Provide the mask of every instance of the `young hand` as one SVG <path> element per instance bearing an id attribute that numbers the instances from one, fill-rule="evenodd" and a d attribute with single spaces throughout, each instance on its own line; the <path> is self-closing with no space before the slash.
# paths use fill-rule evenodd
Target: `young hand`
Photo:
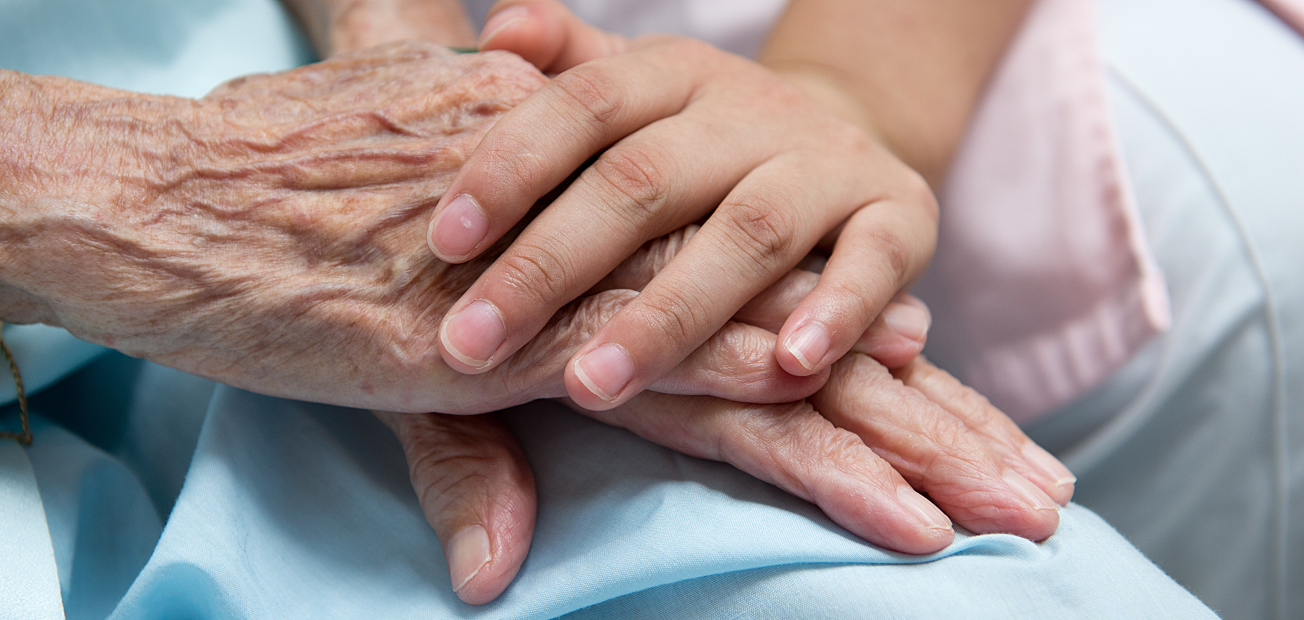
<path id="1" fill-rule="evenodd" d="M 795 376 L 819 373 L 849 351 L 897 292 L 921 272 L 933 249 L 937 212 L 928 184 L 862 130 L 834 116 L 763 67 L 693 40 L 648 36 L 631 42 L 593 30 L 551 0 L 531 0 L 500 4 L 489 19 L 480 47 L 516 51 L 547 71 L 563 72 L 499 121 L 472 154 L 437 207 L 428 241 L 440 258 L 457 263 L 477 256 L 526 215 L 537 201 L 579 171 L 573 182 L 538 216 L 453 307 L 439 329 L 444 361 L 465 373 L 491 370 L 534 336 L 556 310 L 589 289 L 644 242 L 705 217 L 703 227 L 682 253 L 572 357 L 566 372 L 567 393 L 583 407 L 598 410 L 619 405 L 669 371 L 755 297 L 787 273 L 822 240 L 834 241 L 832 254 L 816 286 L 781 325 L 776 355 L 780 365 Z M 928 325 L 920 314 L 909 314 L 893 326 L 920 336 Z"/>

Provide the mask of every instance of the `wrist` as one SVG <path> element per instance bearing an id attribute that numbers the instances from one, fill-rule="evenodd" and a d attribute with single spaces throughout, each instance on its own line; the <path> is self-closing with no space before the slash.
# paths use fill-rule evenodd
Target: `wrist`
<path id="1" fill-rule="evenodd" d="M 0 195 L 0 319 L 15 322 L 58 322 L 42 299 L 47 288 L 77 267 L 61 259 L 83 253 L 70 251 L 71 244 L 85 244 L 95 238 L 95 232 L 113 225 L 128 210 L 138 211 L 163 185 L 165 163 L 175 161 L 175 148 L 168 143 L 179 110 L 185 109 L 187 100 L 133 94 L 62 78 L 35 76 L 0 70 Z"/>
<path id="2" fill-rule="evenodd" d="M 828 111 L 863 130 L 896 157 L 921 175 L 935 190 L 940 186 L 949 165 L 951 149 L 945 145 L 947 134 L 942 131 L 931 131 L 930 127 L 946 128 L 940 123 L 932 125 L 918 121 L 928 115 L 904 114 L 885 105 L 873 106 L 856 86 L 854 77 L 843 74 L 835 69 L 815 62 L 766 62 L 766 66 Z"/>
<path id="3" fill-rule="evenodd" d="M 844 78 L 835 75 L 833 71 L 805 63 L 767 63 L 767 67 L 787 83 L 795 87 L 809 98 L 833 114 L 865 131 L 894 153 L 898 152 L 892 145 L 887 134 L 879 128 L 872 110 L 846 86 Z"/>

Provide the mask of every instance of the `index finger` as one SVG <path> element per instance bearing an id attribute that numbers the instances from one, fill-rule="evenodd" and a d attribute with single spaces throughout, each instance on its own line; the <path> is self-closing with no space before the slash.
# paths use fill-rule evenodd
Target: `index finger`
<path id="1" fill-rule="evenodd" d="M 428 234 L 429 247 L 441 260 L 460 263 L 479 254 L 517 223 L 541 197 L 560 185 L 595 154 L 642 127 L 678 112 L 688 104 L 706 68 L 686 60 L 693 55 L 676 52 L 676 47 L 687 43 L 676 42 L 642 53 L 602 59 L 579 66 L 558 76 L 501 118 L 467 159 L 436 207 Z M 647 91 L 647 84 L 658 85 L 651 97 Z"/>

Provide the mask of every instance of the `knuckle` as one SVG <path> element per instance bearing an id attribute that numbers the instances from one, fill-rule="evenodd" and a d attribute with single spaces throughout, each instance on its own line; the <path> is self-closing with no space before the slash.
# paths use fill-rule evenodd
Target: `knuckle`
<path id="1" fill-rule="evenodd" d="M 766 347 L 766 343 L 750 336 L 749 332 L 744 329 L 739 329 L 737 323 L 731 323 L 716 333 L 708 342 L 712 363 L 723 375 L 734 376 L 744 374 L 748 371 L 764 370 L 764 366 L 769 360 L 772 346 Z"/>
<path id="2" fill-rule="evenodd" d="M 817 457 L 823 462 L 834 464 L 846 464 L 858 460 L 867 448 L 862 439 L 857 435 L 847 430 L 831 426 L 820 433 L 818 441 L 814 444 L 812 449 L 813 455 Z"/>
<path id="3" fill-rule="evenodd" d="M 497 185 L 503 185 L 530 188 L 537 188 L 547 185 L 548 169 L 547 162 L 535 152 L 530 145 L 512 136 L 510 132 L 495 133 L 491 140 L 485 140 L 476 156 L 485 164 L 481 167 L 491 172 L 487 177 L 498 181 Z"/>
<path id="4" fill-rule="evenodd" d="M 928 448 L 916 456 L 919 474 L 923 480 L 943 481 L 954 477 L 956 472 L 968 471 L 987 454 L 976 446 L 965 428 L 954 420 L 934 418 L 922 424 L 922 435 L 928 439 Z"/>
<path id="5" fill-rule="evenodd" d="M 733 234 L 729 236 L 752 262 L 763 267 L 785 260 L 793 249 L 795 227 L 786 210 L 764 198 L 753 196 L 746 199 L 722 205 L 719 213 L 725 226 Z"/>
<path id="6" fill-rule="evenodd" d="M 837 317 L 837 321 L 850 320 L 864 320 L 870 322 L 883 311 L 880 305 L 893 291 L 884 291 L 871 279 L 864 278 L 861 272 L 851 274 L 839 273 L 834 276 L 826 276 L 827 288 L 822 290 L 821 294 L 823 299 L 837 299 L 842 310 Z"/>
<path id="7" fill-rule="evenodd" d="M 644 221 L 652 219 L 666 203 L 669 192 L 671 171 L 670 158 L 664 156 L 655 147 L 641 146 L 637 148 L 625 148 L 609 150 L 593 165 L 594 172 L 613 189 L 628 198 L 630 206 L 638 210 L 634 219 Z"/>
<path id="8" fill-rule="evenodd" d="M 708 325 L 709 317 L 705 315 L 707 297 L 690 285 L 685 284 L 669 290 L 645 291 L 638 297 L 639 316 L 647 333 L 660 333 L 679 346 L 694 345 L 701 339 L 699 335 L 702 326 Z"/>
<path id="9" fill-rule="evenodd" d="M 875 227 L 867 231 L 865 242 L 875 256 L 880 257 L 880 262 L 887 271 L 886 276 L 890 278 L 892 282 L 899 285 L 909 280 L 912 274 L 912 253 L 906 241 L 898 231 L 883 227 Z"/>
<path id="10" fill-rule="evenodd" d="M 775 463 L 787 462 L 792 449 L 802 446 L 811 438 L 801 427 L 810 425 L 812 418 L 818 417 L 811 405 L 802 401 L 780 405 L 758 406 L 742 406 L 733 411 L 732 425 L 737 431 L 734 437 L 739 440 L 738 445 L 762 450 Z"/>
<path id="11" fill-rule="evenodd" d="M 834 467 L 845 467 L 860 460 L 866 447 L 857 434 L 835 427 L 804 401 L 782 405 L 739 409 L 737 423 L 742 439 L 738 445 L 747 446 L 764 460 L 763 466 L 770 471 L 780 485 L 812 501 L 820 497 L 816 463 L 828 464 Z M 745 459 L 741 454 L 729 459 Z"/>
<path id="12" fill-rule="evenodd" d="M 785 80 L 775 79 L 764 84 L 765 93 L 770 100 L 780 105 L 782 109 L 795 113 L 799 113 L 809 110 L 812 103 L 810 98 L 799 88 Z"/>
<path id="13" fill-rule="evenodd" d="M 475 425 L 464 420 L 445 420 L 428 416 L 418 424 L 407 424 L 402 438 L 409 461 L 410 474 L 418 489 L 423 505 L 445 505 L 471 493 L 477 493 L 489 485 L 492 480 L 500 478 L 517 469 L 517 459 L 512 449 L 493 434 L 472 429 Z M 425 414 L 433 417 L 440 414 Z"/>
<path id="14" fill-rule="evenodd" d="M 867 158 L 878 157 L 883 153 L 884 149 L 879 143 L 863 130 L 850 124 L 843 123 L 831 131 L 828 140 L 834 148 L 830 149 L 835 152 L 842 151 L 851 154 L 856 161 L 862 161 Z"/>
<path id="15" fill-rule="evenodd" d="M 575 262 L 563 254 L 537 245 L 529 240 L 521 238 L 516 241 L 509 252 L 501 256 L 494 265 L 496 276 L 512 290 L 536 302 L 545 304 L 569 301 L 570 284 L 575 278 Z"/>
<path id="16" fill-rule="evenodd" d="M 566 105 L 582 113 L 594 126 L 601 127 L 612 124 L 620 115 L 624 107 L 617 82 L 600 64 L 582 65 L 560 75 L 553 80 L 552 84 Z"/>

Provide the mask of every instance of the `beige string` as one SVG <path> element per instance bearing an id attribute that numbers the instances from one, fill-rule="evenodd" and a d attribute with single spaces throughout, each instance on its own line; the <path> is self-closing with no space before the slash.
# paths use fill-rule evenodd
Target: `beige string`
<path id="1" fill-rule="evenodd" d="M 30 430 L 28 406 L 24 388 L 20 372 L 16 362 L 10 350 L 5 343 L 3 337 L 3 322 L 0 322 L 0 350 L 7 361 L 15 383 L 17 400 L 19 405 L 22 431 L 18 433 L 0 431 L 0 438 L 12 438 L 22 445 L 30 446 L 33 438 Z"/>

